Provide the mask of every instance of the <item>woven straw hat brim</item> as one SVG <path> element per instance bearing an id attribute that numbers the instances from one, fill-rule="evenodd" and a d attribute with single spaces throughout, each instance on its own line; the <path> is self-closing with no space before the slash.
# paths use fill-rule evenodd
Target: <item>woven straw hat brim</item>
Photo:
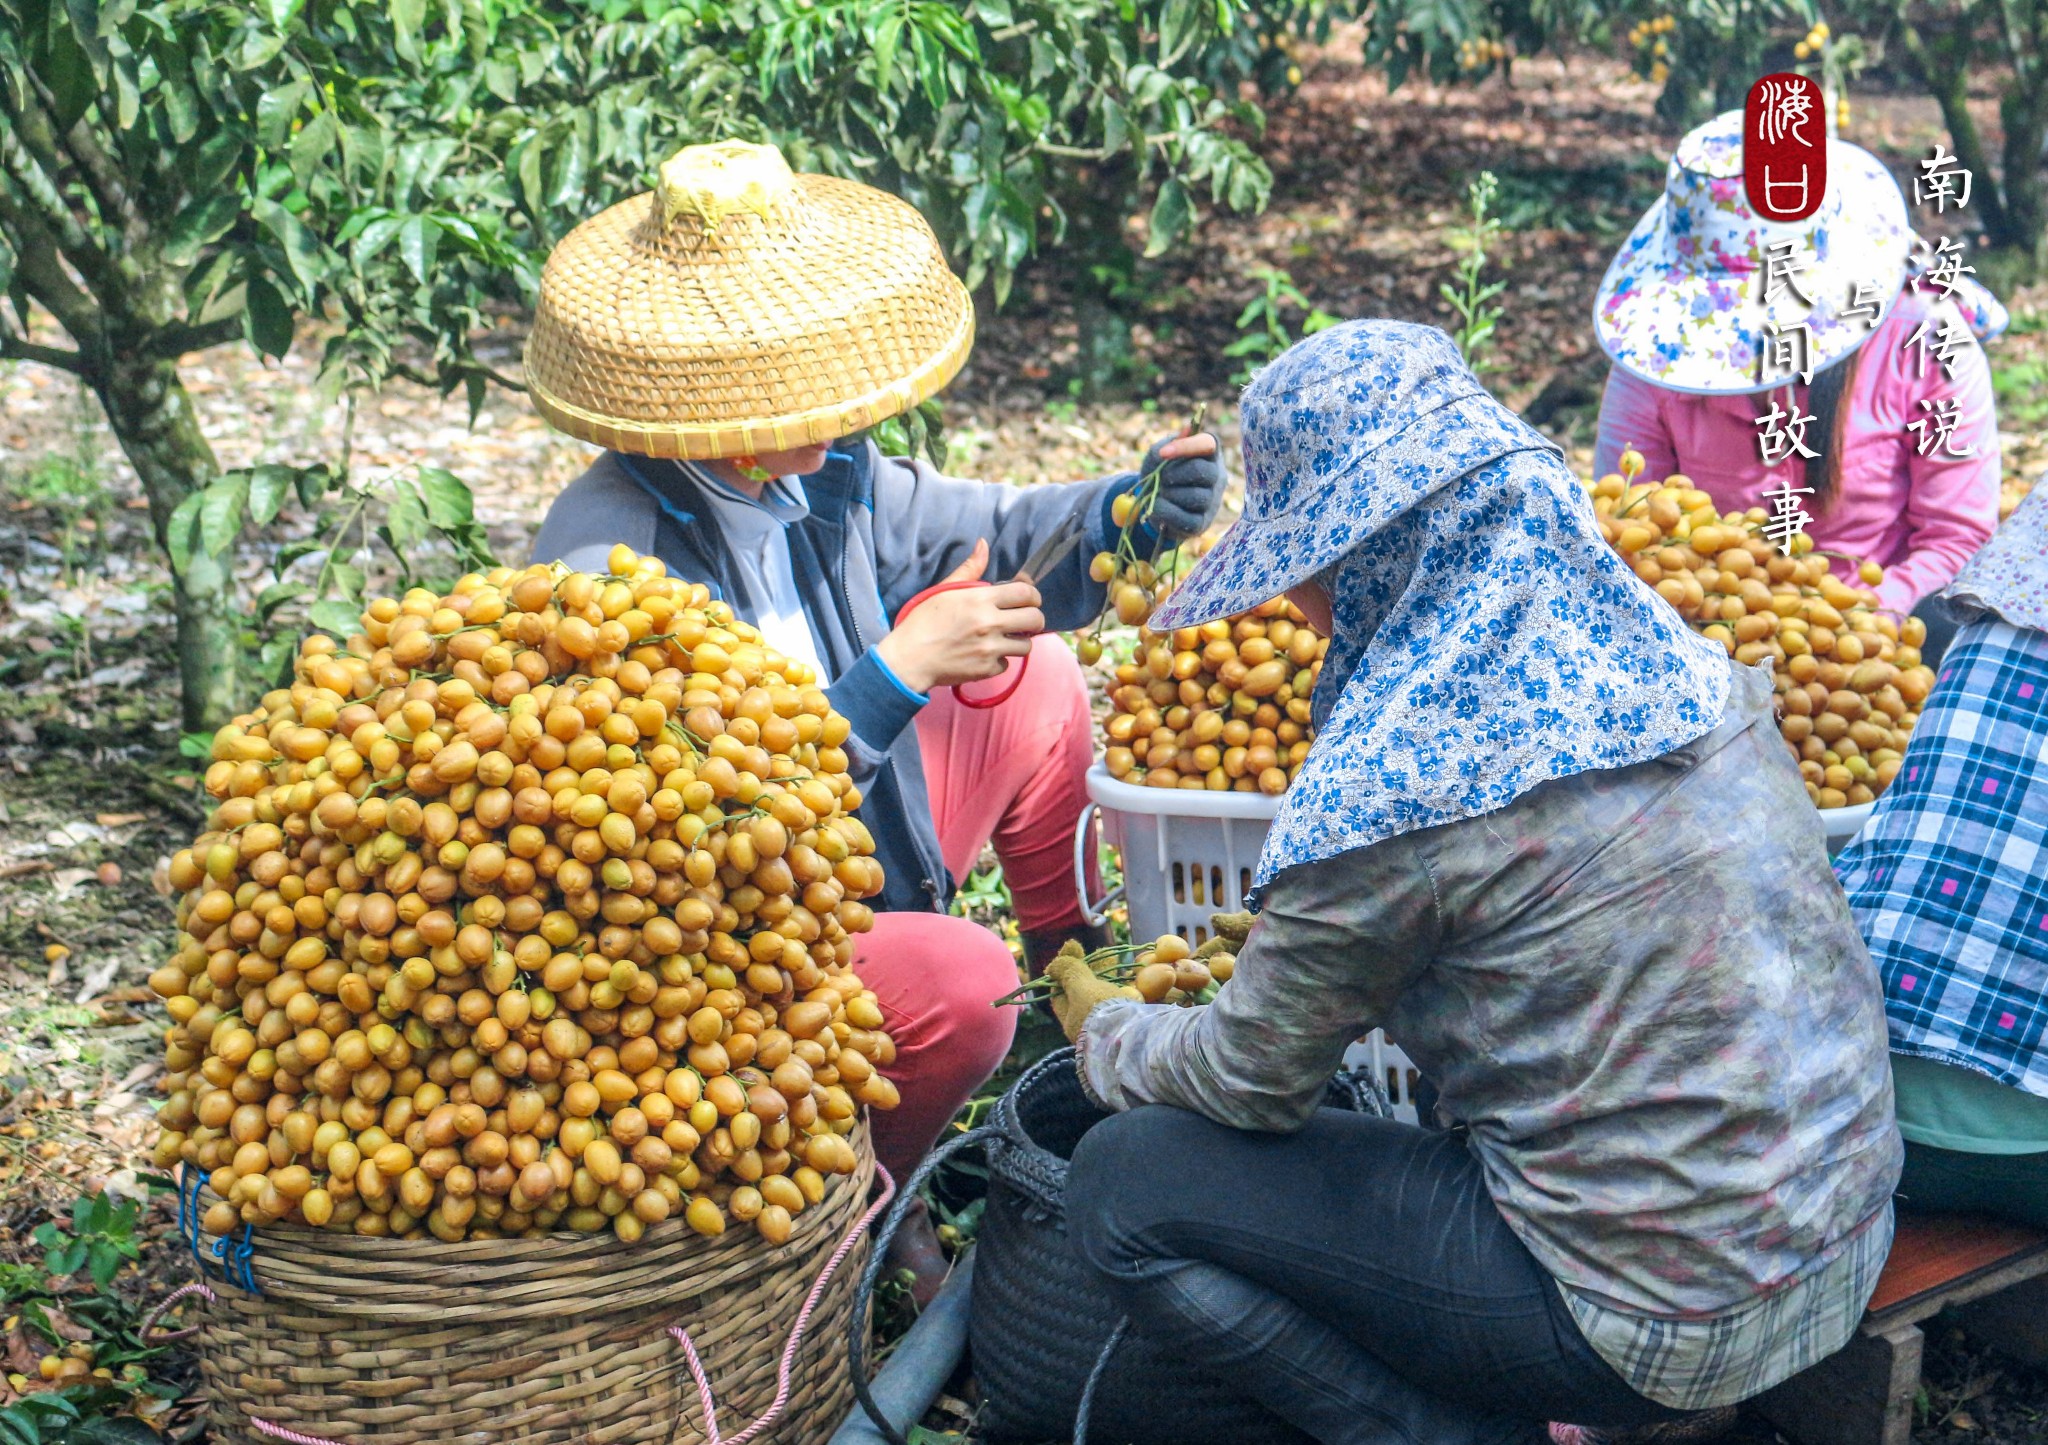
<path id="1" fill-rule="evenodd" d="M 548 261 L 525 361 L 527 384 L 538 408 L 559 430 L 608 449 L 696 461 L 825 444 L 913 408 L 952 380 L 973 347 L 973 304 L 920 214 L 895 196 L 840 179 L 803 174 L 787 211 L 731 214 L 708 232 L 691 216 L 663 226 L 653 194 L 627 200 L 584 223 L 562 241 Z"/>

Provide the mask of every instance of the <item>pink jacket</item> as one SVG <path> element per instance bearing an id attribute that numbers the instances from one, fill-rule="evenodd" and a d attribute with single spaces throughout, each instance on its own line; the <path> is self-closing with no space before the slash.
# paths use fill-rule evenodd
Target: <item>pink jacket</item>
<path id="1" fill-rule="evenodd" d="M 1993 391 L 1987 361 L 1974 338 L 1954 359 L 1955 378 L 1949 381 L 1932 355 L 1920 377 L 1921 350 L 1905 345 L 1921 319 L 1936 311 L 1937 303 L 1909 289 L 1866 343 L 1844 421 L 1845 451 L 1840 494 L 1826 515 L 1815 513 L 1809 529 L 1817 547 L 1877 561 L 1887 570 L 1878 592 L 1883 605 L 1904 615 L 1926 596 L 1946 586 L 1997 527 L 2001 470 Z M 1769 467 L 1759 457 L 1752 395 L 1699 396 L 1668 391 L 1616 368 L 1610 374 L 1600 411 L 1595 475 L 1612 473 L 1622 450 L 1631 443 L 1646 457 L 1646 480 L 1683 472 L 1725 511 L 1772 504 L 1764 496 L 1788 476 L 1802 486 L 1804 462 L 1796 457 Z M 1928 414 L 1918 402 L 1950 397 L 1959 401 L 1955 446 L 1975 448 L 1969 457 L 1949 457 L 1940 445 L 1919 456 L 1922 434 L 1908 431 L 1908 424 Z M 1806 387 L 1794 387 L 1801 410 L 1807 410 Z"/>

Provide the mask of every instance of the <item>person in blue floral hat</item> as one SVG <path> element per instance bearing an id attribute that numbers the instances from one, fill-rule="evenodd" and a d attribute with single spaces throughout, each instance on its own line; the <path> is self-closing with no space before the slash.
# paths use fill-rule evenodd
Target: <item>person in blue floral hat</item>
<path id="1" fill-rule="evenodd" d="M 1714 1428 L 1728 1409 L 1841 1348 L 1855 1328 L 1889 1250 L 1899 1158 L 1877 977 L 1828 863 L 1823 830 L 1773 724 L 1771 680 L 1695 634 L 1604 545 L 1581 487 L 1552 445 L 1486 394 L 1443 333 L 1423 326 L 1365 320 L 1327 330 L 1283 354 L 1243 394 L 1246 509 L 1154 619 L 1161 630 L 1227 616 L 1284 590 L 1331 639 L 1313 704 L 1317 740 L 1273 825 L 1253 881 L 1262 906 L 1229 984 L 1200 1010 L 1131 1002 L 1075 959 L 1052 965 L 1084 1088 L 1114 1115 L 1082 1137 L 1069 1176 L 1067 1211 L 1080 1252 L 1135 1320 L 1317 1441 L 1473 1445 Z M 1439 1131 L 1317 1107 L 1348 1043 L 1382 1024 L 1439 1088 Z"/>

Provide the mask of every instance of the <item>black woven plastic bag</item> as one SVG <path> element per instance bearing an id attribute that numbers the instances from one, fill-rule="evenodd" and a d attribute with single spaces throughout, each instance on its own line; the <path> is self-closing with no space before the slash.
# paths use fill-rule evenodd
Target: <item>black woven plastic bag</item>
<path id="1" fill-rule="evenodd" d="M 1123 1322 L 1122 1311 L 1090 1272 L 1068 1240 L 1064 1202 L 1068 1160 L 1083 1134 L 1105 1117 L 1080 1088 L 1072 1050 L 1062 1050 L 1028 1071 L 992 1111 L 988 1137 L 989 1193 L 979 1230 L 968 1336 L 981 1399 L 976 1435 L 992 1441 L 1031 1442 L 1073 1439 L 1092 1372 L 1101 1364 L 1082 1432 L 1093 1445 L 1302 1445 L 1310 1439 L 1222 1381 L 1199 1371 L 1182 1342 L 1154 1338 L 1128 1324 L 1105 1360 L 1105 1346 Z M 1342 1074 L 1331 1085 L 1329 1104 L 1375 1114 L 1390 1114 L 1384 1094 L 1368 1074 Z"/>

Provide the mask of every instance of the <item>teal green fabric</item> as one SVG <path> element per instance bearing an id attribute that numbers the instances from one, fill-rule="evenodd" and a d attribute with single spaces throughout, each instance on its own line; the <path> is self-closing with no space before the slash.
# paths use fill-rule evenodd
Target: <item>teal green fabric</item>
<path id="1" fill-rule="evenodd" d="M 2048 1230 L 2048 1152 L 2021 1154 L 1987 1154 L 1950 1151 L 1908 1141 L 1905 1146 L 1905 1166 L 1899 1186 L 1900 1205 L 1908 1210 L 1981 1215 Z"/>
<path id="2" fill-rule="evenodd" d="M 1906 1141 L 1953 1152 L 2000 1155 L 2015 1155 L 2048 1152 L 2048 1100 L 1996 1081 L 1971 1069 L 1896 1053 L 1892 1057 L 1897 1118 Z"/>

